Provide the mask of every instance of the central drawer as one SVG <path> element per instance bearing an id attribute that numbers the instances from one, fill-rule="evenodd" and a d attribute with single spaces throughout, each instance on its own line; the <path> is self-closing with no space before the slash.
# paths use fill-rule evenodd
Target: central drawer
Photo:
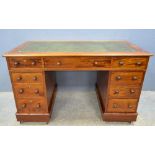
<path id="1" fill-rule="evenodd" d="M 32 98 L 39 97 L 44 97 L 44 92 L 43 85 L 39 84 L 26 84 L 22 83 L 24 84 L 14 84 L 14 89 L 15 93 L 18 98 L 22 98 L 25 97 L 23 98 L 32 97 Z"/>
<path id="2" fill-rule="evenodd" d="M 84 56 L 86 57 L 48 57 L 43 59 L 44 61 L 44 67 L 47 68 L 55 68 L 59 69 L 64 68 L 62 69 L 67 68 L 80 68 L 78 69 L 83 68 L 102 68 L 102 67 L 106 68 L 110 68 L 111 64 L 111 58 L 109 57 L 90 57 Z"/>

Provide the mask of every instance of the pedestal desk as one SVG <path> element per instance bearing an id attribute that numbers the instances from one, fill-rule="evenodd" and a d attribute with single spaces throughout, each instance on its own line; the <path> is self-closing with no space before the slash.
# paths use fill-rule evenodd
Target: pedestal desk
<path id="1" fill-rule="evenodd" d="M 58 71 L 97 71 L 96 91 L 99 101 L 102 117 L 104 121 L 128 121 L 126 122 L 136 121 L 138 104 L 143 82 L 149 59 L 151 54 L 126 41 L 30 41 L 21 45 L 9 52 L 4 54 L 6 58 L 10 75 L 17 109 L 16 116 L 17 120 L 21 122 L 47 122 L 50 120 L 57 88 L 55 72 Z"/>

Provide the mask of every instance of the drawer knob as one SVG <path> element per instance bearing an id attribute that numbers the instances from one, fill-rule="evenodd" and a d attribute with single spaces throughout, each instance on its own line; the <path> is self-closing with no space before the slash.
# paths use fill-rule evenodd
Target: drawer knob
<path id="1" fill-rule="evenodd" d="M 130 89 L 130 93 L 132 94 L 136 92 L 135 91 L 134 89 Z"/>
<path id="2" fill-rule="evenodd" d="M 94 61 L 94 65 L 98 65 L 98 62 L 96 61 Z"/>
<path id="3" fill-rule="evenodd" d="M 61 65 L 61 62 L 58 62 L 55 64 L 60 65 Z"/>
<path id="4" fill-rule="evenodd" d="M 24 89 L 19 89 L 19 93 L 22 94 L 24 91 Z"/>
<path id="5" fill-rule="evenodd" d="M 128 107 L 130 110 L 133 106 L 129 104 Z"/>
<path id="6" fill-rule="evenodd" d="M 20 75 L 18 78 L 17 76 L 17 81 L 23 80 L 22 79 L 22 77 Z"/>
<path id="7" fill-rule="evenodd" d="M 132 80 L 137 80 L 138 79 L 135 75 L 134 77 L 133 75 Z"/>
<path id="8" fill-rule="evenodd" d="M 115 94 L 119 94 L 119 90 L 115 90 L 114 93 Z"/>
<path id="9" fill-rule="evenodd" d="M 38 109 L 41 107 L 39 103 L 36 105 L 37 110 Z"/>
<path id="10" fill-rule="evenodd" d="M 120 60 L 119 65 L 124 65 L 124 63 L 125 62 L 121 61 Z"/>
<path id="11" fill-rule="evenodd" d="M 117 104 L 113 104 L 113 108 L 118 108 L 118 105 Z"/>
<path id="12" fill-rule="evenodd" d="M 33 79 L 35 82 L 37 80 L 37 76 L 34 76 Z"/>
<path id="13" fill-rule="evenodd" d="M 121 80 L 121 76 L 116 76 L 116 80 Z"/>
<path id="14" fill-rule="evenodd" d="M 26 108 L 26 104 L 24 104 L 26 103 L 22 104 L 21 108 L 22 106 L 22 108 Z"/>
<path id="15" fill-rule="evenodd" d="M 20 63 L 17 61 L 15 61 L 14 64 L 14 66 L 18 66 Z"/>
<path id="16" fill-rule="evenodd" d="M 37 89 L 33 92 L 36 94 L 40 93 L 39 92 L 39 90 Z"/>
<path id="17" fill-rule="evenodd" d="M 36 65 L 36 61 L 32 61 L 31 65 L 32 63 L 32 65 Z"/>
<path id="18" fill-rule="evenodd" d="M 143 63 L 141 62 L 136 62 L 136 65 L 139 66 Z"/>

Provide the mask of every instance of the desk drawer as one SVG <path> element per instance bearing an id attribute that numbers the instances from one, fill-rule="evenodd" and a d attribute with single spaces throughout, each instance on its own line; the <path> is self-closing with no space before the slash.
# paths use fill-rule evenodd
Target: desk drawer
<path id="1" fill-rule="evenodd" d="M 48 108 L 44 99 L 18 99 L 17 102 L 17 109 L 18 113 L 48 113 Z"/>
<path id="2" fill-rule="evenodd" d="M 20 98 L 23 97 L 33 97 L 31 98 L 39 97 L 43 97 L 44 95 L 44 90 L 42 85 L 40 84 L 14 84 L 14 88 L 16 96 Z"/>
<path id="3" fill-rule="evenodd" d="M 78 60 L 77 58 L 69 57 L 51 57 L 49 58 L 44 58 L 44 64 L 45 68 L 71 68 L 75 67 Z"/>
<path id="4" fill-rule="evenodd" d="M 136 112 L 137 106 L 137 104 L 138 100 L 136 99 L 110 99 L 108 105 L 107 113 L 108 112 Z"/>
<path id="5" fill-rule="evenodd" d="M 14 58 L 9 58 L 9 64 L 10 68 L 41 68 L 42 66 L 42 62 L 41 58 L 31 57 L 30 58 L 24 57 L 16 57 Z"/>
<path id="6" fill-rule="evenodd" d="M 88 67 L 94 68 L 98 68 L 102 67 L 106 68 L 110 68 L 111 64 L 111 60 L 110 57 L 52 57 L 48 58 L 44 58 L 44 64 L 45 68 L 61 68 L 59 69 L 64 68 L 79 68 L 77 69 L 84 68 L 90 68 Z"/>
<path id="7" fill-rule="evenodd" d="M 120 68 L 124 69 L 122 68 L 131 69 L 129 68 L 136 69 L 146 69 L 148 61 L 148 58 L 144 57 L 113 57 L 112 62 L 112 66 L 113 68 L 117 68 L 122 69 Z"/>
<path id="8" fill-rule="evenodd" d="M 115 86 L 111 85 L 110 89 L 109 96 L 113 98 L 120 98 L 118 97 L 125 98 L 137 98 L 139 96 L 140 92 L 140 87 L 130 86 L 116 86 L 118 85 Z"/>
<path id="9" fill-rule="evenodd" d="M 140 85 L 142 83 L 144 75 L 144 72 L 112 72 L 111 75 L 111 85 L 115 85 L 124 84 L 128 85 L 129 84 L 136 85 Z"/>
<path id="10" fill-rule="evenodd" d="M 42 73 L 11 73 L 12 79 L 14 83 L 42 83 L 43 81 L 43 77 Z"/>

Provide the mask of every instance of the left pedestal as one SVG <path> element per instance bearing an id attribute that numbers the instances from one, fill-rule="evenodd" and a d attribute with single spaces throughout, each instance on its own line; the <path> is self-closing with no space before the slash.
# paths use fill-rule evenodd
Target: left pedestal
<path id="1" fill-rule="evenodd" d="M 57 86 L 56 85 L 56 81 L 55 72 L 51 72 L 37 71 L 38 72 L 30 71 L 21 71 L 17 70 L 19 71 L 10 71 L 10 75 L 12 83 L 12 88 L 13 88 L 16 105 L 17 110 L 16 117 L 18 121 L 23 122 L 49 122 L 49 121 L 51 117 L 56 91 Z"/>

